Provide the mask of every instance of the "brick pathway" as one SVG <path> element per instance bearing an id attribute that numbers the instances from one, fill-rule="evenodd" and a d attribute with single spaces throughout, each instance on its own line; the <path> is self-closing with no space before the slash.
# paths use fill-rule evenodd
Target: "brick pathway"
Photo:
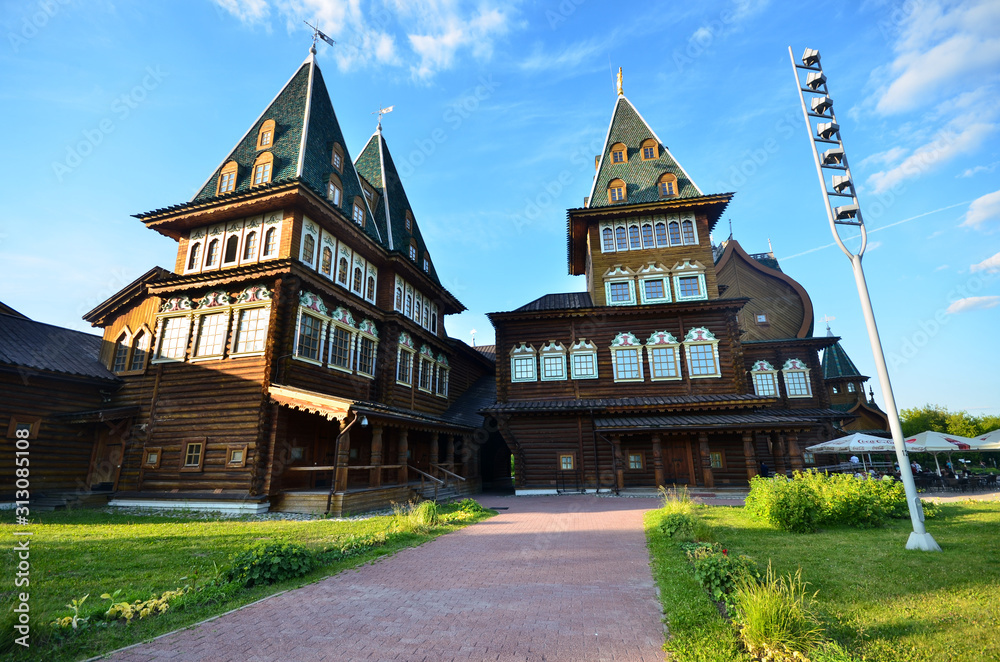
<path id="1" fill-rule="evenodd" d="M 115 653 L 110 659 L 120 662 L 159 660 L 182 661 L 327 661 L 375 660 L 443 662 L 452 660 L 541 661 L 663 661 L 663 628 L 642 527 L 642 514 L 659 503 L 653 499 L 576 496 L 550 497 L 483 497 L 484 505 L 507 507 L 499 516 L 371 564 L 273 598 L 206 623 Z"/>

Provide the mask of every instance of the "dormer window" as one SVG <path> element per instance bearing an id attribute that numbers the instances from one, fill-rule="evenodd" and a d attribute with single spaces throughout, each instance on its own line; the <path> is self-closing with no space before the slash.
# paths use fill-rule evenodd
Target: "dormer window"
<path id="1" fill-rule="evenodd" d="M 684 340 L 689 375 L 692 379 L 701 378 L 721 377 L 718 344 L 717 338 L 706 327 L 698 327 L 689 330 Z"/>
<path id="2" fill-rule="evenodd" d="M 338 143 L 334 143 L 332 150 L 331 163 L 338 172 L 342 172 L 344 156 L 343 155 L 343 149 Z"/>
<path id="3" fill-rule="evenodd" d="M 360 227 L 364 227 L 365 216 L 363 208 L 363 201 L 358 197 L 356 197 L 354 202 L 352 216 L 353 221 Z"/>
<path id="4" fill-rule="evenodd" d="M 412 225 L 413 221 L 412 216 L 408 209 L 405 214 L 405 228 L 407 232 L 412 232 Z"/>
<path id="5" fill-rule="evenodd" d="M 658 189 L 660 198 L 675 197 L 678 193 L 677 179 L 676 176 L 670 173 L 665 173 L 658 179 Z"/>
<path id="6" fill-rule="evenodd" d="M 423 270 L 427 273 L 429 273 L 430 263 L 429 257 L 426 254 L 423 259 Z"/>
<path id="7" fill-rule="evenodd" d="M 229 161 L 223 168 L 219 177 L 217 195 L 228 193 L 233 191 L 235 187 L 235 180 L 238 169 L 238 164 L 234 161 Z"/>
<path id="8" fill-rule="evenodd" d="M 623 180 L 619 179 L 613 179 L 608 186 L 608 191 L 609 201 L 613 203 L 617 202 L 621 202 L 625 200 L 626 192 L 626 186 Z"/>
<path id="9" fill-rule="evenodd" d="M 409 258 L 415 262 L 417 261 L 418 251 L 415 239 L 411 241 L 409 248 Z"/>
<path id="10" fill-rule="evenodd" d="M 334 206 L 339 207 L 342 201 L 343 189 L 340 179 L 335 174 L 331 174 L 329 178 L 328 185 L 327 196 Z"/>
<path id="11" fill-rule="evenodd" d="M 765 360 L 758 360 L 753 365 L 751 371 L 752 384 L 756 395 L 766 397 L 778 397 L 777 372 L 771 364 Z"/>
<path id="12" fill-rule="evenodd" d="M 270 183 L 272 174 L 273 155 L 269 152 L 265 152 L 258 156 L 254 164 L 252 182 L 252 186 L 258 186 Z"/>
<path id="13" fill-rule="evenodd" d="M 658 158 L 658 144 L 654 139 L 650 138 L 642 142 L 642 160 L 649 160 Z"/>
<path id="14" fill-rule="evenodd" d="M 795 357 L 787 360 L 783 366 L 782 372 L 785 384 L 786 395 L 790 398 L 806 398 L 811 397 L 810 372 L 805 363 Z"/>
<path id="15" fill-rule="evenodd" d="M 257 145 L 257 150 L 269 149 L 273 146 L 275 128 L 275 124 L 274 120 L 268 119 L 263 124 L 260 129 L 258 136 Z"/>
<path id="16" fill-rule="evenodd" d="M 622 143 L 615 143 L 611 148 L 611 152 L 612 162 L 616 164 L 619 163 L 626 163 L 628 159 L 627 156 L 627 147 Z"/>

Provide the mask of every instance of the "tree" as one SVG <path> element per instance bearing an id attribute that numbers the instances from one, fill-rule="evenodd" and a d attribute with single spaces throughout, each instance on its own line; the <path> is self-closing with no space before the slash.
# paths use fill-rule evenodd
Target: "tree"
<path id="1" fill-rule="evenodd" d="M 909 436 L 930 430 L 940 432 L 950 432 L 948 428 L 948 419 L 949 413 L 946 407 L 928 404 L 920 408 L 908 408 L 900 411 L 900 417 L 902 429 L 904 436 Z"/>

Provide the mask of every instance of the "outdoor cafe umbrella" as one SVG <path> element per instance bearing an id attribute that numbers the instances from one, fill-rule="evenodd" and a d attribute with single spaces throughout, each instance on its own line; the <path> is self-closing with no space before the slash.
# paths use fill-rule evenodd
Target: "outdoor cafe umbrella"
<path id="1" fill-rule="evenodd" d="M 850 435 L 807 447 L 805 451 L 815 453 L 861 453 L 863 460 L 864 453 L 879 452 L 895 452 L 893 440 L 862 433 L 855 433 Z"/>
<path id="2" fill-rule="evenodd" d="M 934 455 L 938 475 L 941 475 L 937 454 L 943 452 L 950 453 L 957 450 L 971 451 L 976 440 L 960 436 L 933 431 L 926 431 L 906 438 L 904 444 L 908 452 L 926 452 Z"/>
<path id="3" fill-rule="evenodd" d="M 971 445 L 973 450 L 980 451 L 991 451 L 1000 450 L 1000 428 L 973 438 Z"/>

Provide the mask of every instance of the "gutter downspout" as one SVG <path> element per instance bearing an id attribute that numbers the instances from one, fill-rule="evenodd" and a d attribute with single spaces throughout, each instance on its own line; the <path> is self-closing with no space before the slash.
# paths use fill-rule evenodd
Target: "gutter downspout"
<path id="1" fill-rule="evenodd" d="M 354 418 L 344 428 L 338 435 L 335 442 L 335 446 L 336 452 L 333 476 L 331 483 L 326 510 L 326 514 L 329 514 L 332 506 L 332 497 L 336 488 L 336 480 L 340 457 L 339 449 L 342 437 L 349 432 L 350 428 L 358 421 L 359 417 L 358 413 L 354 411 Z"/>

